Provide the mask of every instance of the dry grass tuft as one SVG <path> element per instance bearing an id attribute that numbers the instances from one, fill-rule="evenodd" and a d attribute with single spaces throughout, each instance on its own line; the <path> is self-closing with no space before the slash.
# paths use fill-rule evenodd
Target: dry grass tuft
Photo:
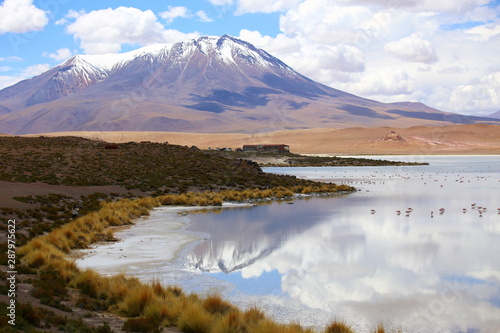
<path id="1" fill-rule="evenodd" d="M 183 311 L 178 320 L 178 327 L 181 331 L 189 333 L 209 333 L 212 325 L 213 321 L 212 315 L 204 309 L 202 305 L 198 303 L 190 303 Z"/>
<path id="2" fill-rule="evenodd" d="M 349 325 L 344 322 L 339 321 L 335 321 L 330 324 L 327 327 L 325 331 L 325 333 L 354 333 L 354 332 Z"/>
<path id="3" fill-rule="evenodd" d="M 223 314 L 227 312 L 233 308 L 233 306 L 229 303 L 223 300 L 220 295 L 209 295 L 203 302 L 203 306 L 205 310 L 212 314 Z"/>
<path id="4" fill-rule="evenodd" d="M 158 301 L 158 296 L 155 295 L 153 290 L 150 286 L 146 285 L 141 285 L 136 288 L 129 290 L 122 302 L 119 306 L 120 310 L 127 316 L 132 317 L 140 316 L 146 307 L 155 301 Z"/>
<path id="5" fill-rule="evenodd" d="M 250 325 L 252 326 L 256 326 L 259 322 L 265 319 L 266 319 L 265 313 L 255 307 L 250 308 L 244 312 L 243 317 L 244 321 Z"/>

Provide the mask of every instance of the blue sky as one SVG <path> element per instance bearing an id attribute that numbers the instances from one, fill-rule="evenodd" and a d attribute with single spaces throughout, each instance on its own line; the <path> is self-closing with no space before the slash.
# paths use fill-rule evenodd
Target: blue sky
<path id="1" fill-rule="evenodd" d="M 76 54 L 95 54 L 124 52 L 154 43 L 171 43 L 201 36 L 228 34 L 245 40 L 273 54 L 303 74 L 317 81 L 361 96 L 386 102 L 403 101 L 418 101 L 439 109 L 463 114 L 486 115 L 500 110 L 500 0 L 400 0 L 396 1 L 376 0 L 199 0 L 128 1 L 25 0 L 2 0 L 0 4 L 0 89 L 38 74 Z"/>

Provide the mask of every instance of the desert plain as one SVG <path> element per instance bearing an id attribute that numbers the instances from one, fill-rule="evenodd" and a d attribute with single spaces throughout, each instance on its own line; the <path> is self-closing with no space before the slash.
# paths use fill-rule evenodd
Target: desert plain
<path id="1" fill-rule="evenodd" d="M 118 143 L 134 141 L 168 142 L 172 144 L 194 146 L 202 149 L 222 147 L 235 149 L 247 144 L 286 144 L 290 146 L 290 152 L 305 154 L 354 155 L 391 155 L 466 154 L 500 154 L 500 126 L 480 124 L 470 125 L 438 126 L 417 126 L 405 128 L 383 127 L 359 127 L 338 129 L 326 128 L 295 130 L 285 130 L 254 134 L 236 133 L 202 133 L 156 132 L 122 131 L 97 132 L 91 131 L 46 133 L 26 136 L 75 136 Z"/>

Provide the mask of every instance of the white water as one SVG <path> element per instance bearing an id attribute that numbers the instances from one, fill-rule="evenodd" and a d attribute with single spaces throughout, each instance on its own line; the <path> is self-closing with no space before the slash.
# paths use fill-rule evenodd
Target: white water
<path id="1" fill-rule="evenodd" d="M 77 264 L 106 272 L 124 272 L 148 280 L 155 278 L 170 284 L 177 284 L 189 291 L 205 293 L 216 290 L 243 308 L 256 304 L 281 321 L 297 320 L 305 325 L 323 326 L 333 318 L 345 319 L 358 332 L 370 332 L 380 321 L 388 328 L 401 328 L 406 332 L 500 332 L 500 218 L 500 158 L 495 156 L 427 156 L 423 157 L 390 157 L 397 160 L 406 159 L 431 162 L 431 166 L 318 168 L 267 168 L 267 172 L 286 173 L 306 178 L 349 183 L 360 190 L 350 195 L 297 201 L 292 205 L 277 203 L 243 209 L 224 210 L 218 214 L 212 213 L 181 216 L 170 211 L 159 211 L 123 233 L 124 241 L 113 245 L 122 249 L 128 258 L 112 258 L 104 247 L 97 248 Z M 477 206 L 488 207 L 487 211 L 480 215 Z M 153 234 L 156 241 L 143 242 Z M 407 217 L 405 212 L 410 206 L 412 210 Z M 99 266 L 104 254 L 107 259 Z M 141 243 L 135 236 L 143 237 Z M 196 235 L 198 241 L 190 242 Z"/>

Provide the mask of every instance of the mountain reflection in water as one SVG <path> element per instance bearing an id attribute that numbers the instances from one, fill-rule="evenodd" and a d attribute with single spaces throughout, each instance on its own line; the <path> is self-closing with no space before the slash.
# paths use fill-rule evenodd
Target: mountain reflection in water
<path id="1" fill-rule="evenodd" d="M 278 203 L 247 208 L 224 210 L 218 214 L 189 214 L 191 230 L 207 233 L 211 236 L 188 254 L 187 267 L 233 285 L 229 295 L 236 302 L 242 304 L 258 302 L 265 308 L 278 308 L 276 316 L 282 319 L 296 319 L 306 324 L 321 325 L 334 318 L 344 318 L 360 332 L 368 332 L 380 321 L 388 328 L 402 328 L 406 332 L 498 332 L 500 324 L 500 218 L 497 209 L 500 205 L 500 158 L 495 156 L 426 157 L 431 166 L 397 167 L 328 168 L 267 168 L 267 172 L 286 173 L 308 178 L 342 181 L 358 187 L 360 191 L 349 195 L 294 201 L 293 205 Z M 297 314 L 297 304 L 302 304 L 305 310 Z M 272 291 L 261 286 L 272 282 Z M 276 297 L 284 301 L 277 306 Z M 488 209 L 480 214 L 480 206 Z"/>

